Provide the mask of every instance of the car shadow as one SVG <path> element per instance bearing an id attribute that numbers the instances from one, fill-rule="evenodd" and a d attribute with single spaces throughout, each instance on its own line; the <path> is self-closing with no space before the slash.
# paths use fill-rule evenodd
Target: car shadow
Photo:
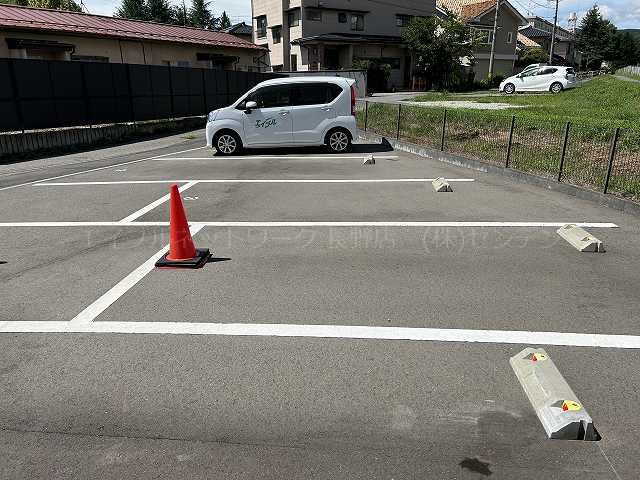
<path id="1" fill-rule="evenodd" d="M 293 147 L 271 148 L 263 148 L 247 149 L 237 156 L 246 156 L 267 155 L 271 156 L 278 155 L 288 156 L 321 155 L 334 155 L 339 156 L 339 153 L 330 152 L 326 147 L 320 146 L 315 146 L 311 147 Z M 393 151 L 393 147 L 387 142 L 379 143 L 354 143 L 349 151 L 344 154 L 359 154 L 376 153 Z M 214 156 L 218 156 L 216 153 Z"/>

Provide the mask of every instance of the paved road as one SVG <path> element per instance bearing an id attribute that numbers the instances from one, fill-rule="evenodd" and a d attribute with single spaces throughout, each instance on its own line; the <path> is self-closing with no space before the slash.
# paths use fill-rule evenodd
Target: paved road
<path id="1" fill-rule="evenodd" d="M 238 158 L 217 159 L 197 141 L 180 137 L 127 147 L 116 147 L 70 158 L 46 159 L 1 178 L 0 207 L 0 299 L 0 478 L 190 478 L 377 478 L 634 479 L 639 468 L 637 388 L 640 359 L 635 349 L 579 347 L 583 333 L 640 335 L 637 317 L 640 272 L 637 268 L 639 219 L 582 200 L 475 171 L 454 167 L 373 145 L 359 144 L 352 154 L 335 156 L 317 149 L 262 151 Z M 536 340 L 536 332 L 567 332 L 545 347 L 594 418 L 602 442 L 548 441 L 507 360 Z M 173 179 L 182 185 L 199 180 L 181 193 L 190 221 L 209 223 L 193 237 L 197 246 L 211 248 L 215 260 L 196 271 L 147 270 L 133 282 L 132 275 L 167 244 L 167 204 L 158 202 Z M 580 254 L 558 238 L 546 222 L 613 222 L 620 227 L 592 229 L 608 246 L 607 254 Z M 448 342 L 389 339 L 405 327 L 456 337 Z M 437 195 L 425 179 L 440 176 L 450 179 L 455 192 Z M 379 327 L 377 338 L 359 339 L 350 326 Z M 249 335 L 209 334 L 227 323 Z M 81 311 L 92 318 L 88 326 L 67 327 Z M 505 331 L 505 340 L 481 341 L 483 333 Z M 361 166 L 362 154 L 374 151 L 376 165 Z M 533 341 L 514 344 L 507 337 L 515 331 Z M 60 175 L 70 175 L 38 185 L 14 185 Z M 154 334 L 130 333 L 144 324 L 153 326 Z M 6 333 L 10 325 L 24 324 L 23 333 Z M 364 226 L 346 227 L 334 222 L 365 222 Z M 411 222 L 448 222 L 445 228 Z M 538 226 L 516 227 L 514 222 L 538 222 Z M 483 221 L 492 226 L 470 227 L 465 223 Z M 311 334 L 318 325 L 325 326 L 321 336 Z"/>

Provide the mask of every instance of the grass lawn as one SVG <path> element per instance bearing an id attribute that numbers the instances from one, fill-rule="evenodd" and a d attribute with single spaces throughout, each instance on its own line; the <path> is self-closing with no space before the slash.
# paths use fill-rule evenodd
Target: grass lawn
<path id="1" fill-rule="evenodd" d="M 622 81 L 610 76 L 594 78 L 580 87 L 557 94 L 482 96 L 457 95 L 453 93 L 428 93 L 418 98 L 417 101 L 450 100 L 475 100 L 482 103 L 503 102 L 528 107 L 509 110 L 447 109 L 444 133 L 444 150 L 498 165 L 506 165 L 509 150 L 509 167 L 553 178 L 558 176 L 560 159 L 564 157 L 562 181 L 603 191 L 612 141 L 616 127 L 621 127 L 615 152 L 615 157 L 609 185 L 610 192 L 640 200 L 640 83 Z M 398 129 L 398 106 L 391 104 L 369 102 L 366 114 L 363 103 L 357 113 L 358 126 L 363 129 L 366 120 L 368 130 L 393 138 L 397 136 L 410 142 L 439 149 L 442 141 L 444 110 L 442 106 L 432 107 L 402 104 L 400 128 Z M 563 150 L 567 122 L 571 123 L 568 133 L 566 146 Z M 513 132 L 510 132 L 512 117 L 515 117 Z"/>
<path id="2" fill-rule="evenodd" d="M 417 98 L 416 101 L 453 100 L 469 100 L 485 103 L 499 102 L 527 106 L 525 108 L 502 111 L 482 111 L 486 114 L 505 116 L 514 115 L 518 118 L 540 119 L 588 125 L 640 129 L 640 83 L 622 81 L 608 75 L 601 77 L 597 77 L 583 84 L 583 86 L 568 90 L 556 95 L 548 94 L 524 94 L 474 97 L 467 94 L 463 97 L 454 93 L 428 93 Z"/>

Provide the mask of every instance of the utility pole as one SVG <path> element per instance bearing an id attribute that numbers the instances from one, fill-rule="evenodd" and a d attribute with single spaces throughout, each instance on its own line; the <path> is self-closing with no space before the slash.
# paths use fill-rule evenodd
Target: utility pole
<path id="1" fill-rule="evenodd" d="M 558 8 L 559 0 L 556 0 L 554 22 L 550 47 L 549 58 L 549 65 L 553 65 L 553 58 L 555 42 L 556 33 L 556 29 L 558 13 Z"/>
<path id="2" fill-rule="evenodd" d="M 493 36 L 491 44 L 491 49 L 490 53 L 489 64 L 488 77 L 490 78 L 493 76 L 494 58 L 496 38 L 497 26 L 498 17 L 500 2 L 500 0 L 496 0 L 496 5 L 495 10 L 493 30 Z"/>

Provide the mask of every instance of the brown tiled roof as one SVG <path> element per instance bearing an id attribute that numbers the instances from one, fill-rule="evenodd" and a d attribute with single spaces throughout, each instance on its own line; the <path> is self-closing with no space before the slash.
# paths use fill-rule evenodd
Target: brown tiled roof
<path id="1" fill-rule="evenodd" d="M 230 34 L 218 31 L 164 24 L 64 11 L 6 5 L 0 5 L 0 28 L 39 31 L 52 31 L 73 34 L 81 34 L 128 39 L 141 39 L 180 43 L 199 44 L 211 46 L 231 47 L 260 50 L 264 48 Z"/>
<path id="2" fill-rule="evenodd" d="M 471 19 L 495 6 L 495 0 L 437 0 L 436 3 L 439 8 L 448 10 L 458 16 L 463 22 Z"/>
<path id="3" fill-rule="evenodd" d="M 519 32 L 517 35 L 517 41 L 523 45 L 527 47 L 540 47 L 540 44 L 539 44 L 533 40 Z"/>

